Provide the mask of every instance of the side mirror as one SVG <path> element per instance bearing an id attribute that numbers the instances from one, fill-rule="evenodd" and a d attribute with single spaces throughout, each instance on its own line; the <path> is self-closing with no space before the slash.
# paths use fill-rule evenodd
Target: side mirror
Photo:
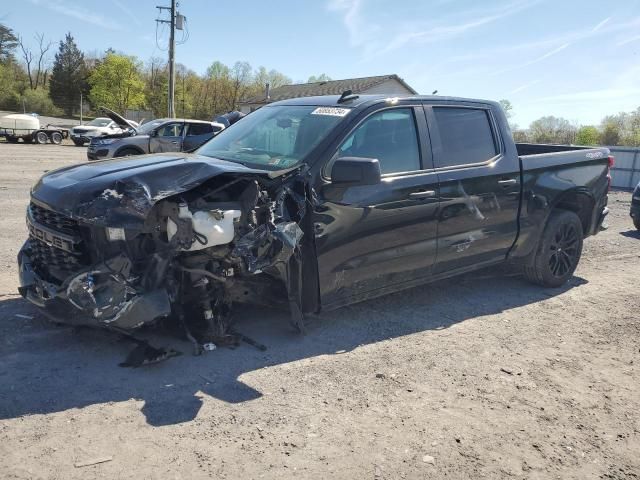
<path id="1" fill-rule="evenodd" d="M 341 184 L 364 185 L 374 185 L 380 183 L 381 179 L 381 174 L 379 162 L 377 159 L 357 157 L 343 157 L 336 160 L 331 170 L 331 179 L 332 183 Z"/>

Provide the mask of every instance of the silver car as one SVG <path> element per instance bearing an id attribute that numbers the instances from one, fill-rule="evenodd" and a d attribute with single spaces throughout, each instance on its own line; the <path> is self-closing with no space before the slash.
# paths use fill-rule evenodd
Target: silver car
<path id="1" fill-rule="evenodd" d="M 87 156 L 89 160 L 95 160 L 153 153 L 187 151 L 191 151 L 203 144 L 225 128 L 224 124 L 197 120 L 168 118 L 152 120 L 139 126 L 135 126 L 116 113 L 106 109 L 102 110 L 123 129 L 122 133 L 93 138 L 87 150 Z"/>

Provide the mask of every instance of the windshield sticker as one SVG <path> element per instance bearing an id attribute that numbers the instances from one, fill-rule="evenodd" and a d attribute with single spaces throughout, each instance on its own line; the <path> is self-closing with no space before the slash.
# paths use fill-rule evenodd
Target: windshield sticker
<path id="1" fill-rule="evenodd" d="M 310 113 L 313 115 L 324 115 L 342 117 L 346 116 L 349 112 L 351 110 L 346 108 L 326 107 L 319 107 Z"/>

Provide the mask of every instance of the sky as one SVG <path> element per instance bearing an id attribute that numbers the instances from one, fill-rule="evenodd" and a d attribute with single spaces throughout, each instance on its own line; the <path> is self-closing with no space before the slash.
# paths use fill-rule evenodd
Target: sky
<path id="1" fill-rule="evenodd" d="M 254 67 L 274 68 L 296 81 L 305 81 L 309 76 L 324 73 L 335 79 L 396 73 L 422 95 L 438 90 L 438 94 L 498 100 L 509 99 L 514 107 L 514 122 L 523 127 L 543 115 L 561 116 L 579 124 L 596 124 L 606 115 L 640 108 L 640 0 L 225 0 L 179 0 L 179 12 L 187 17 L 188 39 L 176 48 L 176 60 L 201 74 L 215 59 L 230 65 L 237 61 L 247 61 Z M 96 54 L 110 48 L 147 60 L 152 56 L 165 56 L 168 33 L 165 25 L 156 30 L 157 5 L 167 5 L 170 0 L 0 0 L 0 20 L 30 42 L 35 33 L 44 33 L 45 38 L 58 41 L 70 30 L 81 50 Z"/>

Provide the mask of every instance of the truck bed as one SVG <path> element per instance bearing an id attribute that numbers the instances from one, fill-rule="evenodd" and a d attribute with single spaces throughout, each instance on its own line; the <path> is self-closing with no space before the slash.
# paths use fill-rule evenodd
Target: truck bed
<path id="1" fill-rule="evenodd" d="M 605 147 L 592 147 L 540 144 L 516 143 L 516 149 L 520 159 L 521 167 L 525 170 L 584 162 L 606 159 L 609 155 L 609 149 Z"/>
<path id="2" fill-rule="evenodd" d="M 591 147 L 567 145 L 540 144 L 522 143 L 515 143 L 517 151 L 519 156 L 524 156 L 564 152 L 573 151 L 596 150 L 600 150 L 600 148 L 595 147 Z"/>

